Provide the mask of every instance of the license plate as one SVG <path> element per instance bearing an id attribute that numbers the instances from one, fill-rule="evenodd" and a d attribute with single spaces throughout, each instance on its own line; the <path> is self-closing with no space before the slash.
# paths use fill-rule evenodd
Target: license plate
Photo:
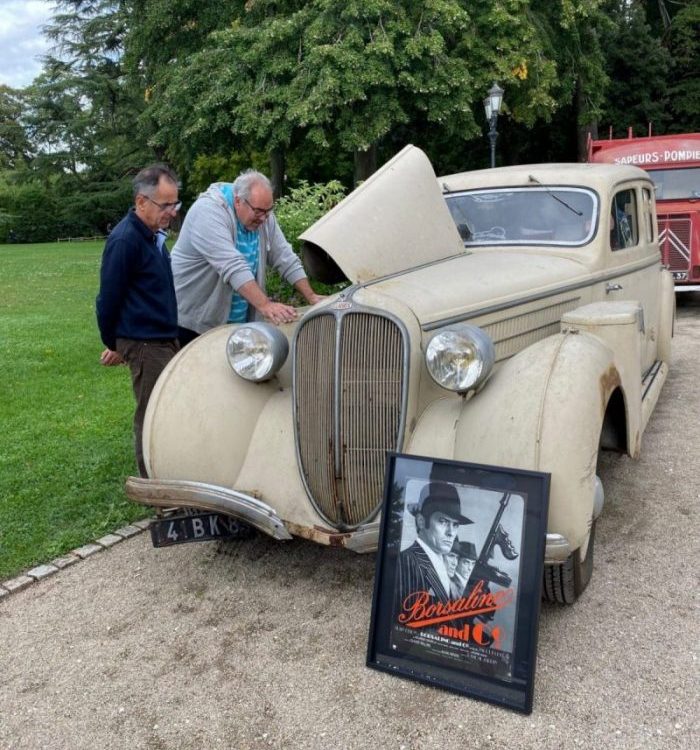
<path id="1" fill-rule="evenodd" d="M 161 519 L 152 520 L 150 526 L 152 542 L 154 547 L 160 547 L 189 542 L 204 541 L 220 539 L 240 538 L 250 536 L 251 530 L 249 526 L 227 516 L 215 513 L 203 513 L 194 515 L 171 516 Z"/>

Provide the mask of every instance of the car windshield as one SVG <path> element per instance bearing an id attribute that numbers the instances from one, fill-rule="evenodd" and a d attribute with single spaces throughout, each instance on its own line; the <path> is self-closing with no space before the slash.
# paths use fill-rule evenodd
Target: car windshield
<path id="1" fill-rule="evenodd" d="M 649 175 L 653 181 L 657 200 L 700 198 L 700 167 L 693 168 L 653 170 L 648 170 Z"/>
<path id="2" fill-rule="evenodd" d="M 466 246 L 506 244 L 545 245 L 583 245 L 591 239 L 595 231 L 598 208 L 597 194 L 580 188 L 551 186 L 467 191 L 445 195 L 448 207 Z"/>

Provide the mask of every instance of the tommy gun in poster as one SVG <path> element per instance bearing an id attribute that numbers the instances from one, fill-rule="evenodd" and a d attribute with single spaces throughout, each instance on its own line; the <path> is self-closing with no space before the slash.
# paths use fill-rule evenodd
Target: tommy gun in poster
<path id="1" fill-rule="evenodd" d="M 549 475 L 395 454 L 389 456 L 384 515 L 367 665 L 438 685 L 527 712 L 531 710 L 536 638 L 546 528 Z"/>

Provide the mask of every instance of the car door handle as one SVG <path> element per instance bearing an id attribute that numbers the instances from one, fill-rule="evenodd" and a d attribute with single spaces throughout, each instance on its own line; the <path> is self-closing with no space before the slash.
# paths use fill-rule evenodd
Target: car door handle
<path id="1" fill-rule="evenodd" d="M 623 289 L 622 285 L 617 283 L 609 283 L 607 284 L 606 285 L 606 294 L 608 294 L 613 291 L 619 291 Z"/>

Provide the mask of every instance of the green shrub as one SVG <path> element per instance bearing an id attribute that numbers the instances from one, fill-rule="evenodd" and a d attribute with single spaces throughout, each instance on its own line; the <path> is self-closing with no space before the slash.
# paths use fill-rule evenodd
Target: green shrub
<path id="1" fill-rule="evenodd" d="M 337 204 L 345 197 L 345 187 L 339 182 L 333 181 L 323 184 L 311 184 L 303 181 L 296 187 L 291 189 L 287 195 L 277 201 L 275 208 L 275 215 L 287 239 L 298 254 L 300 250 L 299 235 Z M 273 271 L 268 271 L 266 282 L 268 295 L 273 299 L 297 305 L 305 303 L 293 287 L 285 282 Z M 347 286 L 347 283 L 328 285 L 312 280 L 313 289 L 320 294 L 332 294 Z"/>
<path id="2" fill-rule="evenodd" d="M 56 211 L 55 198 L 50 189 L 37 180 L 22 182 L 9 179 L 4 174 L 0 182 L 0 242 L 30 242 L 56 239 L 54 218 Z"/>

